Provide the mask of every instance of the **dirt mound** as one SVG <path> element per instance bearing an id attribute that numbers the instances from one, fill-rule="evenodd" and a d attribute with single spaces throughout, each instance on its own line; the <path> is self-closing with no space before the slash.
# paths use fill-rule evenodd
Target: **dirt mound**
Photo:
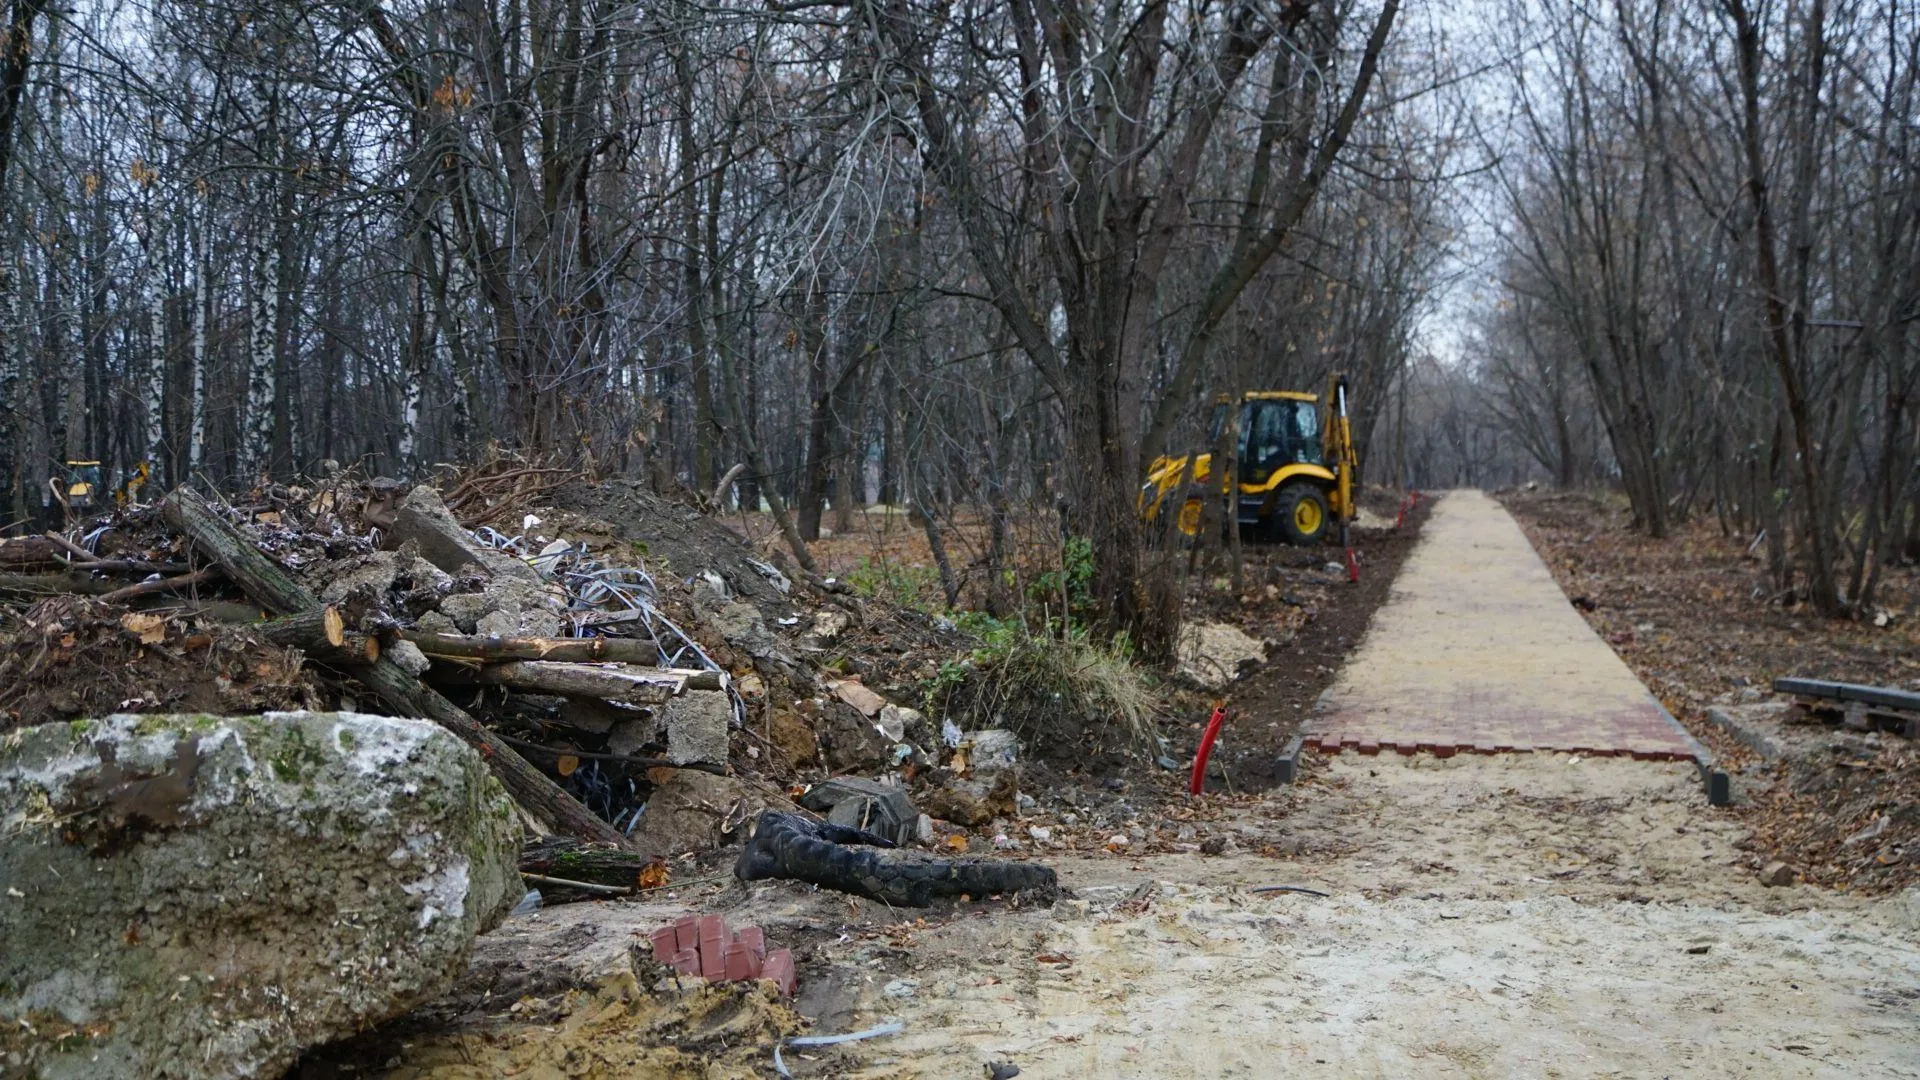
<path id="1" fill-rule="evenodd" d="M 568 990 L 553 997 L 498 1001 L 492 1010 L 453 1028 L 421 1033 L 392 1028 L 328 1050 L 296 1069 L 299 1080 L 365 1075 L 369 1066 L 389 1080 L 488 1080 L 503 1075 L 538 1080 L 643 1076 L 660 1080 L 753 1080 L 766 1075 L 776 1041 L 801 1030 L 802 1019 L 765 984 L 704 984 L 682 992 L 648 992 L 630 975 L 621 975 L 592 988 Z"/>
<path id="2" fill-rule="evenodd" d="M 146 612 L 75 595 L 44 599 L 0 630 L 0 730 L 123 712 L 243 714 L 304 709 L 322 711 L 338 707 L 338 696 L 313 675 L 298 652 L 263 643 L 245 629 L 178 610 Z"/>
<path id="3" fill-rule="evenodd" d="M 553 506 L 564 513 L 549 520 L 545 527 L 590 541 L 600 538 L 621 541 L 660 572 L 686 582 L 705 570 L 720 574 L 730 592 L 767 611 L 787 607 L 796 574 L 775 565 L 787 561 L 776 553 L 770 561 L 757 558 L 739 535 L 714 518 L 687 506 L 664 499 L 636 480 L 610 479 L 597 482 L 580 482 L 561 487 L 549 495 Z"/>

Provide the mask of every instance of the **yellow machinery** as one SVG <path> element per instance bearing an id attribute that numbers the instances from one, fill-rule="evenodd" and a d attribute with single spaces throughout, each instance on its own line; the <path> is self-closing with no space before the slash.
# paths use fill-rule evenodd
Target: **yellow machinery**
<path id="1" fill-rule="evenodd" d="M 148 461 L 141 461 L 116 494 L 116 502 L 123 506 L 137 501 L 139 492 L 152 475 L 152 463 Z"/>
<path id="2" fill-rule="evenodd" d="M 1344 375 L 1331 376 L 1325 402 L 1311 393 L 1288 391 L 1249 391 L 1242 396 L 1238 418 L 1239 525 L 1298 545 L 1322 543 L 1331 522 L 1338 522 L 1343 540 L 1354 513 L 1353 494 L 1356 457 L 1348 412 L 1347 385 Z M 1189 537 L 1199 533 L 1203 504 L 1212 492 L 1225 493 L 1228 477 L 1213 475 L 1210 452 L 1192 459 L 1161 457 L 1152 462 L 1140 499 L 1142 513 L 1151 521 L 1179 487 L 1186 487 L 1176 525 Z M 1227 417 L 1227 400 L 1217 402 L 1210 427 L 1210 440 L 1216 443 Z"/>
<path id="3" fill-rule="evenodd" d="M 84 511 L 92 508 L 102 486 L 101 461 L 76 461 L 70 460 L 65 463 L 68 469 L 65 485 L 65 502 L 73 511 Z"/>

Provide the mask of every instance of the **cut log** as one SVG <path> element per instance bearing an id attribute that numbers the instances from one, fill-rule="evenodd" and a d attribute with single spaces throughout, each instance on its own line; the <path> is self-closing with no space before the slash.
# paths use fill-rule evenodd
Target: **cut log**
<path id="1" fill-rule="evenodd" d="M 620 845 L 622 837 L 463 710 L 385 658 L 370 662 L 341 662 L 336 665 L 372 689 L 397 715 L 435 720 L 473 746 L 513 798 L 554 832 Z M 194 492 L 182 486 L 167 495 L 164 516 L 262 606 L 283 617 L 320 611 L 320 602 Z"/>
<path id="2" fill-rule="evenodd" d="M 46 536 L 27 536 L 0 540 L 0 567 L 13 570 L 53 567 L 64 563 L 66 554 L 62 547 Z"/>
<path id="3" fill-rule="evenodd" d="M 653 642 L 624 638 L 509 638 L 492 635 L 461 635 L 402 629 L 397 636 L 414 644 L 428 657 L 484 660 L 488 661 L 525 660 L 566 662 L 613 662 L 652 667 L 659 663 L 659 649 Z"/>
<path id="4" fill-rule="evenodd" d="M 329 605 L 315 611 L 266 621 L 255 628 L 265 640 L 284 647 L 297 648 L 315 660 L 334 666 L 347 666 L 372 663 L 381 657 L 379 640 L 371 635 L 346 630 L 347 621 L 339 607 Z"/>
<path id="5" fill-rule="evenodd" d="M 655 857 L 601 844 L 587 844 L 566 838 L 551 837 L 542 839 L 524 848 L 518 866 L 519 871 L 608 886 L 637 887 L 640 873 L 656 861 Z"/>
<path id="6" fill-rule="evenodd" d="M 888 841 L 871 834 L 770 809 L 762 812 L 734 867 L 735 876 L 742 882 L 772 878 L 793 879 L 897 905 L 925 907 L 936 897 L 967 895 L 976 899 L 998 894 L 1030 894 L 1046 903 L 1059 897 L 1057 875 L 1050 866 L 990 859 L 943 859 L 916 852 L 891 849 Z"/>
<path id="7" fill-rule="evenodd" d="M 678 669 L 647 668 L 612 664 L 605 665 L 513 660 L 472 669 L 444 664 L 434 670 L 434 677 L 460 683 L 503 686 L 519 690 L 591 698 L 635 706 L 661 705 L 688 689 L 720 687 L 719 673 Z"/>
<path id="8" fill-rule="evenodd" d="M 190 489 L 181 486 L 167 496 L 162 512 L 166 520 L 194 543 L 201 552 L 222 568 L 248 595 L 275 615 L 292 615 L 319 608 L 319 601 L 206 501 Z"/>
<path id="9" fill-rule="evenodd" d="M 265 639 L 282 646 L 299 648 L 312 654 L 339 649 L 345 645 L 345 622 L 338 608 L 331 604 L 312 611 L 271 620 L 259 624 L 257 628 Z"/>

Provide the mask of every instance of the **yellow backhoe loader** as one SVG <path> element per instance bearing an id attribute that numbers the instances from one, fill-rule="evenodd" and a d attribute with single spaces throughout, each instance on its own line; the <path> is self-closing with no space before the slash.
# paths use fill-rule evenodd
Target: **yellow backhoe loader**
<path id="1" fill-rule="evenodd" d="M 1303 546 L 1322 543 L 1332 524 L 1338 524 L 1342 544 L 1354 513 L 1353 497 L 1357 462 L 1350 424 L 1345 376 L 1333 374 L 1324 401 L 1312 393 L 1270 390 L 1245 392 L 1238 414 L 1238 523 L 1248 530 Z M 1204 501 L 1225 494 L 1229 478 L 1211 470 L 1211 452 L 1193 457 L 1158 457 L 1151 465 L 1139 499 L 1143 516 L 1152 521 L 1169 503 L 1178 505 L 1177 527 L 1189 537 L 1199 533 Z M 1223 397 L 1215 406 L 1210 426 L 1209 443 L 1217 443 L 1231 403 Z"/>

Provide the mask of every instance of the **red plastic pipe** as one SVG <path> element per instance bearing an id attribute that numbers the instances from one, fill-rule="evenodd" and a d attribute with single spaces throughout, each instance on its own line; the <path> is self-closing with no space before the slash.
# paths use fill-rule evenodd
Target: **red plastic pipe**
<path id="1" fill-rule="evenodd" d="M 1416 506 L 1421 496 L 1419 490 L 1415 489 L 1409 491 L 1404 497 L 1396 518 L 1395 529 L 1402 526 L 1409 511 Z"/>
<path id="2" fill-rule="evenodd" d="M 1204 786 L 1205 772 L 1212 748 L 1226 715 L 1224 703 L 1215 705 L 1198 747 L 1190 781 L 1190 794 L 1200 794 Z"/>

